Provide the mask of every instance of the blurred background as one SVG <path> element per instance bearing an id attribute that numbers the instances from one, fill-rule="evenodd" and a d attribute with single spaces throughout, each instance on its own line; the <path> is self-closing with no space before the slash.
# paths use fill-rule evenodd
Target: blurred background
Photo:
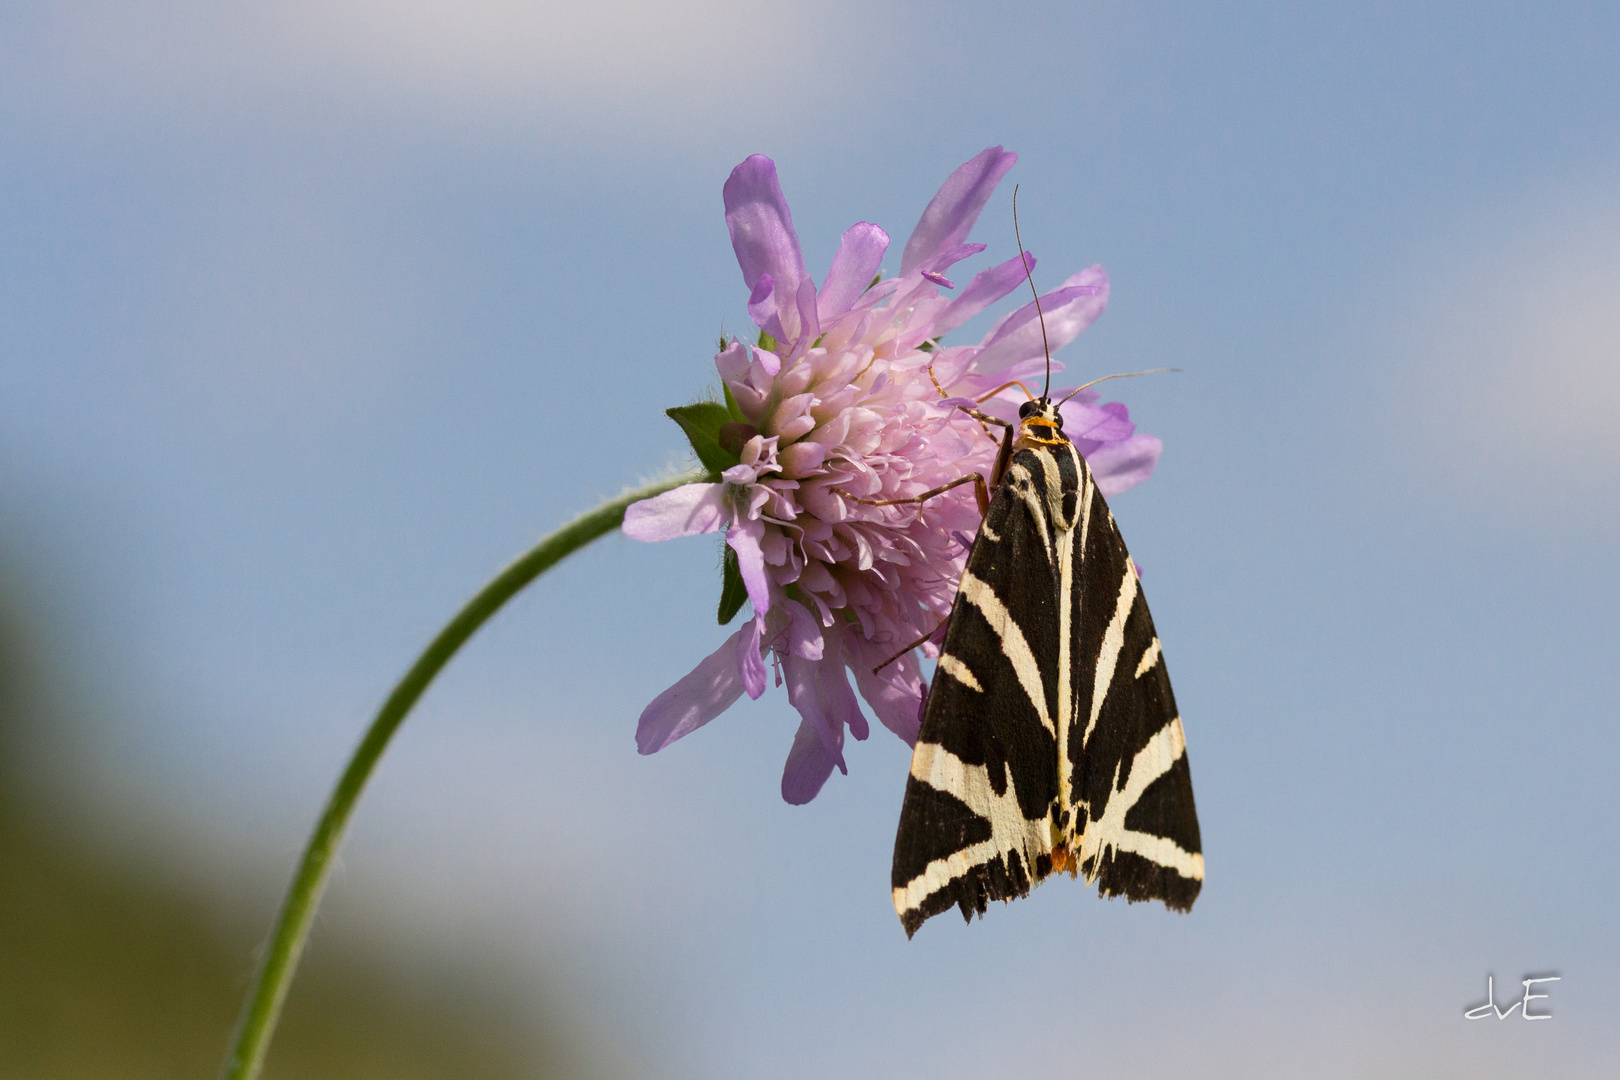
<path id="1" fill-rule="evenodd" d="M 750 326 L 722 215 L 720 184 L 749 152 L 774 156 L 814 275 L 855 220 L 882 223 L 900 245 L 950 169 L 990 144 L 1019 151 L 1020 220 L 1045 288 L 1096 261 L 1113 275 L 1110 312 L 1062 356 L 1077 375 L 1177 365 L 1184 373 L 1111 385 L 1166 450 L 1156 477 L 1113 503 L 1146 580 L 1186 724 L 1210 877 L 1193 915 L 1110 902 L 1058 881 L 968 927 L 941 916 L 908 944 L 889 903 L 889 864 L 908 751 L 880 727 L 809 807 L 783 805 L 777 783 L 797 718 L 775 690 L 655 757 L 637 757 L 632 732 L 643 705 L 717 645 L 718 547 L 709 537 L 647 547 L 612 535 L 546 576 L 472 641 L 402 731 L 360 807 L 267 1076 L 955 1077 L 982 1076 L 1604 1076 L 1620 1056 L 1620 875 L 1615 864 L 1620 512 L 1620 12 L 1613 3 L 1123 4 L 405 0 L 243 4 L 18 0 L 0 12 L 0 1077 L 211 1077 L 265 929 L 321 801 L 376 705 L 432 632 L 496 569 L 567 517 L 684 457 L 681 434 L 661 413 L 711 386 L 713 340 Z M 1502 1007 L 1543 974 L 1551 1022 L 1464 1021 L 1492 977 Z M 1008 182 L 979 220 L 980 268 L 1013 254 Z"/>

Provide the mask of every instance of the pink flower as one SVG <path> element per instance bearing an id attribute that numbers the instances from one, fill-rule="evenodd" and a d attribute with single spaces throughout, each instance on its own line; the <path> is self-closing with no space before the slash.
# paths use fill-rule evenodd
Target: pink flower
<path id="1" fill-rule="evenodd" d="M 808 802 L 836 767 L 845 772 L 845 731 L 865 740 L 869 729 L 855 690 L 888 729 L 913 744 L 926 687 L 914 650 L 872 673 L 903 647 L 939 629 L 950 608 L 979 513 L 969 484 L 917 504 L 877 506 L 859 500 L 907 499 L 975 471 L 988 476 L 1000 438 L 956 407 L 963 398 L 981 399 L 984 411 L 1011 419 L 1026 392 L 1008 382 L 1041 378 L 1046 359 L 1033 303 L 1003 317 L 977 346 L 943 346 L 942 337 L 1025 283 L 1018 256 L 980 272 L 952 299 L 946 270 L 984 247 L 964 242 L 991 193 L 1017 157 L 995 146 L 956 169 L 927 207 L 903 250 L 898 277 L 876 280 L 890 237 L 865 221 L 848 229 L 819 288 L 808 274 L 771 159 L 754 154 L 735 169 L 724 187 L 726 218 L 761 338 L 759 346 L 732 339 L 715 358 L 729 402 L 700 407 L 706 420 L 677 416 L 717 480 L 688 485 L 629 507 L 624 533 L 645 542 L 725 530 L 753 617 L 643 712 L 636 736 L 641 753 L 653 753 L 708 722 L 746 693 L 756 699 L 765 691 L 767 662 L 802 719 L 782 776 L 782 794 L 789 803 Z M 1161 451 L 1158 439 L 1136 432 L 1125 407 L 1085 390 L 1064 407 L 1065 427 L 1109 495 L 1147 479 Z M 1047 338 L 1055 352 L 1097 319 L 1107 303 L 1108 275 L 1093 265 L 1042 296 Z M 725 419 L 716 436 L 700 424 Z"/>

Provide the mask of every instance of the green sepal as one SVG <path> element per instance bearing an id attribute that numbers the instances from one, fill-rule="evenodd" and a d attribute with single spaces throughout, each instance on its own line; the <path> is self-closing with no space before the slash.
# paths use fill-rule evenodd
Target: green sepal
<path id="1" fill-rule="evenodd" d="M 700 463 L 717 477 L 727 469 L 738 464 L 740 460 L 737 454 L 726 451 L 719 442 L 720 426 L 733 421 L 727 406 L 716 402 L 699 402 L 694 404 L 668 409 L 665 413 L 681 427 Z"/>
<path id="2" fill-rule="evenodd" d="M 748 598 L 745 584 L 741 578 L 739 561 L 736 553 L 729 544 L 724 546 L 724 553 L 722 573 L 722 591 L 717 612 L 719 625 L 725 626 L 735 617 L 743 604 Z"/>
<path id="3" fill-rule="evenodd" d="M 779 349 L 779 344 L 774 337 L 762 329 L 759 334 L 757 347 L 766 351 L 777 352 Z"/>
<path id="4" fill-rule="evenodd" d="M 732 421 L 747 422 L 747 418 L 743 413 L 728 384 L 722 381 L 722 388 L 725 405 Z"/>

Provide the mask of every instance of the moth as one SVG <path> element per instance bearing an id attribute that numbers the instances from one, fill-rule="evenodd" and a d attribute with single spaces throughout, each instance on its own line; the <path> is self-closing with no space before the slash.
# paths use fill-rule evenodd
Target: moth
<path id="1" fill-rule="evenodd" d="M 1062 870 L 1098 884 L 1102 895 L 1162 901 L 1173 910 L 1189 911 L 1201 888 L 1205 870 L 1183 731 L 1157 635 L 1134 564 L 1085 461 L 1063 432 L 1059 407 L 1044 393 L 1021 406 L 1017 426 L 1007 426 L 989 487 L 993 492 L 962 574 L 912 759 L 894 848 L 893 903 L 909 938 L 926 919 L 955 906 L 968 921 L 991 901 L 1021 898 L 1043 879 Z"/>

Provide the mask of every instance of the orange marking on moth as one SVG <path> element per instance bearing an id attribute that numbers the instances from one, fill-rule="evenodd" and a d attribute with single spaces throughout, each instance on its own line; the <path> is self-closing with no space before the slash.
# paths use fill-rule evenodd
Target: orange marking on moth
<path id="1" fill-rule="evenodd" d="M 1063 434 L 1059 425 L 1041 416 L 1025 417 L 1020 423 L 1019 441 L 1046 446 L 1060 446 L 1068 444 L 1068 439 Z"/>

